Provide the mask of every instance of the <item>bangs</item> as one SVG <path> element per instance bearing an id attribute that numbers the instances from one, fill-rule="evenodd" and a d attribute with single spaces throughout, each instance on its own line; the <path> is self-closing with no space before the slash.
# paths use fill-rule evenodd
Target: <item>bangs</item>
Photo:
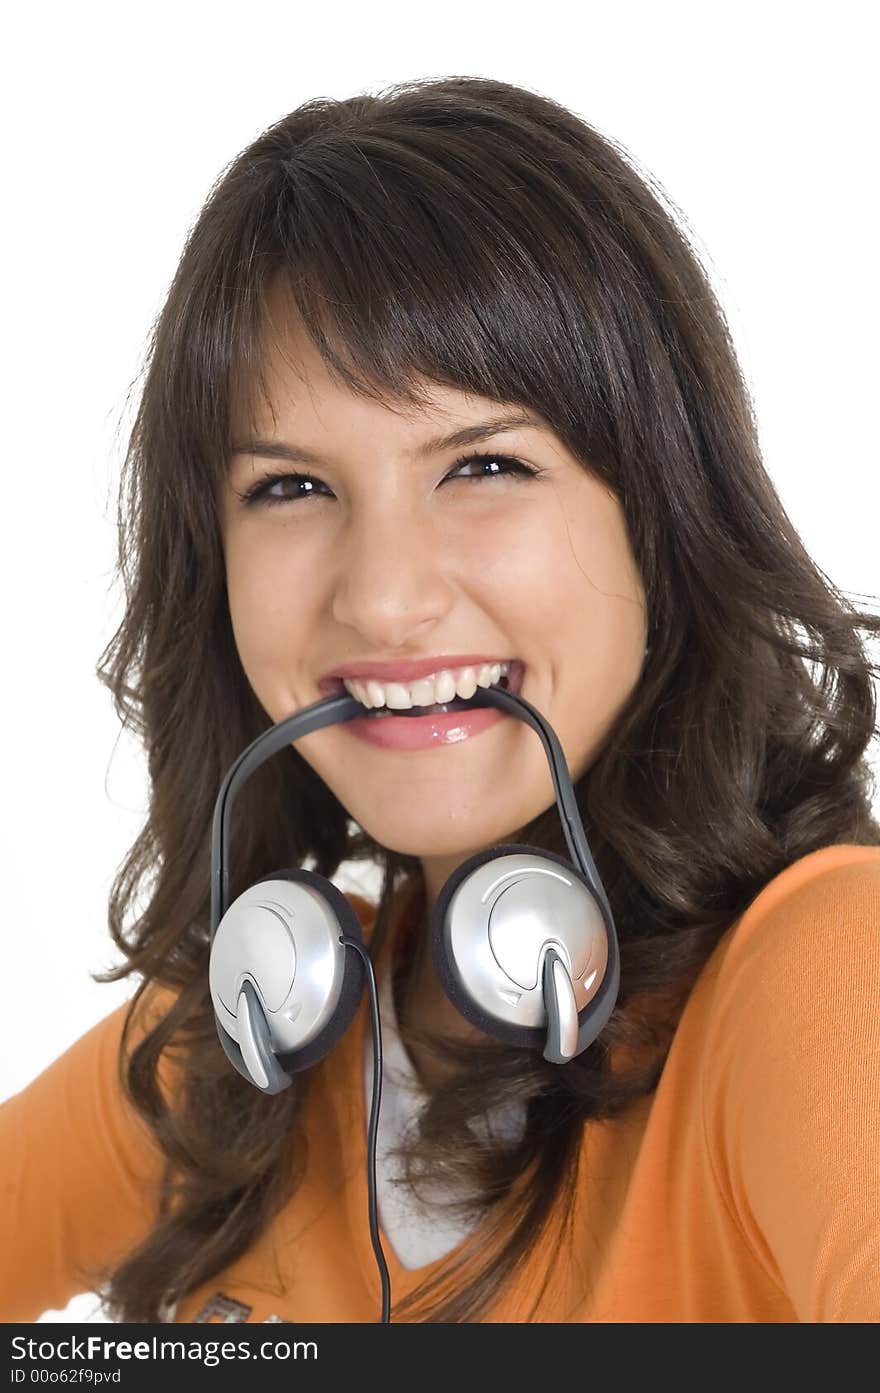
<path id="1" fill-rule="evenodd" d="M 298 318 L 334 378 L 351 391 L 390 406 L 429 408 L 431 383 L 494 400 L 530 406 L 561 428 L 578 423 L 581 445 L 591 424 L 584 415 L 597 369 L 588 348 L 589 273 L 579 295 L 571 284 L 572 261 L 584 270 L 590 257 L 572 257 L 572 229 L 552 211 L 560 192 L 534 168 L 532 181 L 523 180 L 523 156 L 507 171 L 501 149 L 488 179 L 474 168 L 474 146 L 456 140 L 454 132 L 419 129 L 417 149 L 398 134 L 393 143 L 373 134 L 300 149 L 277 196 L 273 217 L 261 221 L 274 230 L 274 244 L 257 255 L 265 271 L 257 293 L 245 301 L 231 369 L 240 409 L 253 425 L 258 397 L 272 410 L 264 370 L 267 342 L 278 333 L 277 314 Z M 566 267 L 557 281 L 553 266 Z"/>

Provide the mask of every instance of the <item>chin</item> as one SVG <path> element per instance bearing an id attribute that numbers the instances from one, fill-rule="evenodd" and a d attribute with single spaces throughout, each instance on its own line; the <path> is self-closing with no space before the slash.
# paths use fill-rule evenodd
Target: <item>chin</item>
<path id="1" fill-rule="evenodd" d="M 478 851 L 505 841 L 516 840 L 513 833 L 485 824 L 454 822 L 432 820 L 431 824 L 419 825 L 410 817 L 404 820 L 378 823 L 373 819 L 363 821 L 356 819 L 368 834 L 381 845 L 400 854 L 422 859 L 439 858 L 456 858 L 461 861 Z"/>

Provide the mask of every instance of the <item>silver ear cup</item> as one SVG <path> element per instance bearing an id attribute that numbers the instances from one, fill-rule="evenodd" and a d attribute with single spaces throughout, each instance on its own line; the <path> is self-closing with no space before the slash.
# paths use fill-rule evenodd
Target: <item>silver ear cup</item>
<path id="1" fill-rule="evenodd" d="M 599 990 L 608 964 L 608 936 L 602 913 L 588 886 L 566 865 L 538 854 L 517 853 L 492 856 L 465 876 L 446 903 L 440 937 L 451 975 L 488 1028 L 493 1021 L 518 1028 L 547 1030 L 548 1018 L 546 991 L 548 979 L 553 981 L 570 1035 L 571 1017 L 584 1009 Z"/>
<path id="2" fill-rule="evenodd" d="M 339 1001 L 345 970 L 347 948 L 340 941 L 340 924 L 327 901 L 308 885 L 284 879 L 267 879 L 249 887 L 231 904 L 219 924 L 211 946 L 208 982 L 217 1020 L 240 1047 L 246 1060 L 255 1049 L 254 1014 L 257 1002 L 262 1009 L 275 1053 L 300 1050 L 314 1040 L 331 1022 Z M 244 983 L 250 983 L 256 999 L 243 992 Z"/>

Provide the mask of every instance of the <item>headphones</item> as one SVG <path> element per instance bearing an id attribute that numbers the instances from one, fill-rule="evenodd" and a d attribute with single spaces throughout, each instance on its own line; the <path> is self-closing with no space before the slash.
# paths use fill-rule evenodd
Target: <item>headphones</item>
<path id="1" fill-rule="evenodd" d="M 492 686 L 445 704 L 450 711 L 493 705 L 529 724 L 541 738 L 550 767 L 560 817 L 571 859 L 518 844 L 505 844 L 472 855 L 446 880 L 433 907 L 429 931 L 431 959 L 447 997 L 468 1021 L 503 1043 L 540 1050 L 547 1061 L 563 1065 L 586 1050 L 606 1024 L 617 1000 L 620 978 L 619 947 L 612 912 L 586 840 L 563 750 L 552 727 L 530 701 L 508 690 Z M 233 800 L 244 781 L 271 756 L 308 733 L 370 712 L 347 692 L 318 701 L 264 731 L 241 754 L 226 774 L 216 801 L 212 827 L 210 989 L 220 1045 L 237 1072 L 267 1095 L 290 1087 L 294 1074 L 319 1062 L 332 1050 L 355 1018 L 366 979 L 371 995 L 375 1064 L 368 1179 L 373 1243 L 383 1280 L 383 1321 L 388 1319 L 390 1295 L 375 1215 L 375 1148 L 381 1090 L 381 1035 L 375 978 L 357 914 L 345 895 L 328 879 L 304 868 L 286 868 L 261 877 L 228 906 L 228 833 Z"/>

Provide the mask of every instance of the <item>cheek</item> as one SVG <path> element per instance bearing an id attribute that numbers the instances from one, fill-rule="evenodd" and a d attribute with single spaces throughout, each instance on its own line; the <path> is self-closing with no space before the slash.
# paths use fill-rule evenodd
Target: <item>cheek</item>
<path id="1" fill-rule="evenodd" d="M 483 609 L 491 612 L 516 648 L 521 644 L 524 657 L 530 651 L 534 664 L 542 653 L 555 667 L 558 652 L 570 652 L 589 632 L 597 608 L 604 603 L 601 590 L 614 590 L 617 576 L 607 549 L 607 540 L 596 535 L 602 530 L 596 525 L 584 531 L 584 519 L 571 516 L 562 497 L 547 492 L 540 507 L 510 512 L 488 525 L 467 567 L 468 587 Z"/>
<path id="2" fill-rule="evenodd" d="M 308 589 L 294 547 L 273 547 L 271 539 L 255 534 L 250 537 L 242 535 L 230 540 L 226 550 L 226 575 L 229 610 L 235 641 L 244 666 L 249 675 L 257 668 L 274 664 L 283 658 L 289 663 L 291 652 L 297 651 L 306 623 Z"/>
<path id="3" fill-rule="evenodd" d="M 591 479 L 582 479 L 573 488 L 547 491 L 545 505 L 518 520 L 508 518 L 503 534 L 493 535 L 483 578 L 499 614 L 503 614 L 512 641 L 519 635 L 539 666 L 544 658 L 563 721 L 569 699 L 579 713 L 587 693 L 591 709 L 599 720 L 617 708 L 641 670 L 644 650 L 646 616 L 644 592 L 619 504 L 613 496 Z"/>
<path id="4" fill-rule="evenodd" d="M 456 557 L 460 576 L 465 588 L 483 598 L 485 609 L 492 609 L 505 627 L 510 627 L 512 615 L 517 626 L 539 627 L 546 622 L 547 613 L 559 607 L 560 586 L 571 587 L 571 578 L 566 572 L 562 549 L 566 547 L 565 534 L 557 509 L 534 508 L 499 510 L 449 541 L 446 555 Z"/>
<path id="5" fill-rule="evenodd" d="M 586 702 L 596 732 L 604 732 L 626 702 L 642 670 L 647 619 L 643 586 L 629 543 L 624 521 L 616 502 L 607 499 L 584 517 L 573 516 L 564 546 L 566 575 L 560 593 L 566 594 L 554 627 L 554 646 L 559 655 L 559 671 L 564 674 L 565 708 L 576 713 L 575 724 L 582 720 Z"/>

